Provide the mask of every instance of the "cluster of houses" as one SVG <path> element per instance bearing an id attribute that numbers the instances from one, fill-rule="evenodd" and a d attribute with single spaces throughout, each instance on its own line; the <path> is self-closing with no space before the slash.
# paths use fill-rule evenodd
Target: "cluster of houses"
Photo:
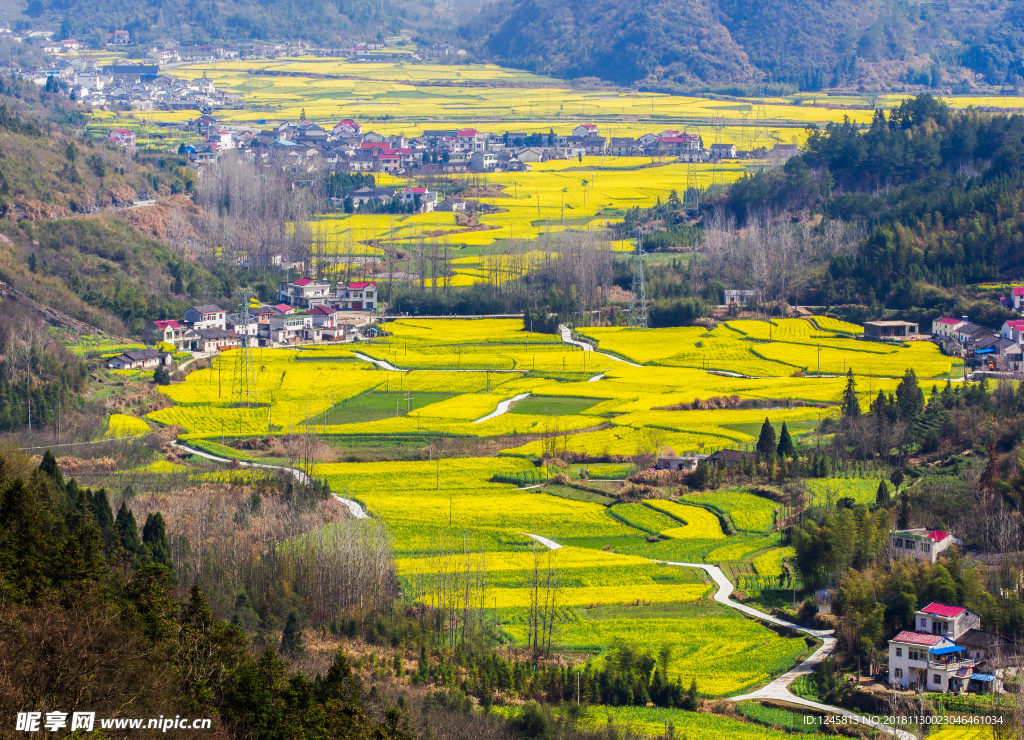
<path id="1" fill-rule="evenodd" d="M 972 367 L 999 372 L 1017 373 L 1024 370 L 1024 321 L 1018 320 L 1005 321 L 999 333 L 970 321 L 967 316 L 959 318 L 942 317 L 932 321 L 932 337 L 945 354 L 965 359 Z"/>
<path id="2" fill-rule="evenodd" d="M 160 74 L 159 66 L 155 64 L 122 64 L 100 65 L 93 56 L 60 61 L 49 69 L 34 75 L 36 84 L 45 85 L 48 78 L 54 77 L 67 84 L 70 96 L 77 101 L 99 108 L 116 105 L 137 110 L 211 110 L 217 108 L 241 108 L 241 96 L 224 90 L 217 90 L 210 79 L 187 80 Z"/>
<path id="3" fill-rule="evenodd" d="M 307 343 L 350 341 L 358 337 L 359 328 L 369 325 L 378 307 L 378 290 L 375 282 L 357 281 L 329 283 L 307 278 L 281 283 L 277 296 L 278 303 L 251 308 L 245 313 L 231 313 L 217 305 L 196 305 L 185 311 L 181 321 L 172 319 L 155 321 L 146 328 L 144 335 L 146 342 L 153 345 L 165 344 L 173 346 L 176 352 L 215 353 L 240 347 L 244 338 L 253 338 L 259 346 L 276 347 Z M 172 363 L 171 353 L 156 348 L 125 352 L 108 360 L 108 367 L 115 369 L 145 370 Z"/>
<path id="4" fill-rule="evenodd" d="M 363 130 L 360 124 L 350 118 L 324 125 L 306 120 L 281 122 L 268 130 L 233 126 L 222 126 L 206 115 L 204 126 L 209 129 L 204 141 L 191 148 L 190 159 L 195 163 L 215 162 L 224 149 L 240 150 L 259 160 L 277 164 L 296 182 L 312 181 L 317 171 L 366 172 L 383 172 L 391 174 L 439 174 L 469 172 L 489 173 L 530 170 L 532 164 L 557 159 L 570 159 L 580 156 L 644 156 L 667 157 L 677 161 L 698 162 L 739 157 L 743 154 L 733 144 L 714 144 L 708 150 L 699 135 L 673 130 L 647 134 L 638 138 L 604 137 L 593 123 L 579 124 L 570 134 L 513 132 L 494 134 L 471 128 L 426 130 L 414 137 Z"/>

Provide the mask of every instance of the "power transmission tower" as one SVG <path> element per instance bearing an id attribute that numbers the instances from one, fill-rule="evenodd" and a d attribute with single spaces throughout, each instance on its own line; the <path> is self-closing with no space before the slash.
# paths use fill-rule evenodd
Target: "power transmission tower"
<path id="1" fill-rule="evenodd" d="M 711 186 L 724 186 L 725 182 L 724 170 L 722 169 L 720 155 L 712 161 L 711 180 Z M 718 116 L 713 119 L 712 123 L 714 130 L 714 142 L 713 146 L 717 149 L 717 145 L 724 143 L 722 140 L 722 135 L 725 126 L 723 117 Z"/>
<path id="2" fill-rule="evenodd" d="M 686 167 L 686 186 L 684 192 L 683 201 L 684 209 L 687 213 L 696 214 L 699 210 L 699 190 L 697 176 L 697 166 L 695 161 L 689 161 Z"/>
<path id="3" fill-rule="evenodd" d="M 642 234 L 637 233 L 636 248 L 633 257 L 633 274 L 629 312 L 628 327 L 648 329 L 648 322 L 643 264 Z"/>
<path id="4" fill-rule="evenodd" d="M 241 344 L 236 353 L 234 371 L 232 382 L 232 399 L 237 407 L 254 408 L 257 404 L 257 379 L 255 364 L 254 348 L 258 342 L 257 338 L 248 334 L 248 327 L 255 320 L 250 312 L 249 305 L 255 294 L 249 290 L 240 290 L 235 292 L 238 308 L 238 315 L 236 325 L 246 327 L 239 336 Z"/>
<path id="5" fill-rule="evenodd" d="M 762 85 L 760 89 L 758 98 L 755 105 L 755 123 L 751 150 L 756 150 L 760 145 L 767 149 L 769 142 L 769 136 L 767 124 L 767 116 L 764 97 L 765 95 L 765 89 Z"/>

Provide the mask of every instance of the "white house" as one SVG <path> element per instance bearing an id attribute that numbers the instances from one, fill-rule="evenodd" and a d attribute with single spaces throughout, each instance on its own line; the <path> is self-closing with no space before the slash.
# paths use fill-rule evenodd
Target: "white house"
<path id="1" fill-rule="evenodd" d="M 258 336 L 258 328 L 259 322 L 256 315 L 249 313 L 248 314 L 236 313 L 227 317 L 226 324 L 228 330 L 233 331 L 236 335 L 254 337 Z"/>
<path id="2" fill-rule="evenodd" d="M 965 324 L 967 320 L 944 317 L 933 320 L 932 325 L 932 335 L 939 337 L 948 337 L 955 336 L 955 331 Z"/>
<path id="3" fill-rule="evenodd" d="M 378 300 L 378 294 L 376 282 L 350 282 L 346 284 L 339 283 L 337 287 L 337 296 L 334 302 L 340 310 L 376 311 Z"/>
<path id="4" fill-rule="evenodd" d="M 402 204 L 406 206 L 415 205 L 418 198 L 419 204 L 419 212 L 424 213 L 433 211 L 438 201 L 438 192 L 430 191 L 423 187 L 407 187 L 401 193 Z"/>
<path id="5" fill-rule="evenodd" d="M 486 148 L 487 135 L 479 133 L 476 129 L 469 128 L 458 130 L 456 134 L 456 144 L 459 149 L 470 151 L 482 150 Z"/>
<path id="6" fill-rule="evenodd" d="M 218 352 L 239 347 L 241 342 L 237 335 L 220 327 L 213 327 L 194 330 L 190 336 L 192 340 L 193 351 L 208 353 Z"/>
<path id="7" fill-rule="evenodd" d="M 159 320 L 151 323 L 144 332 L 144 337 L 147 342 L 154 345 L 163 342 L 174 345 L 177 350 L 182 350 L 190 344 L 190 340 L 186 339 L 187 329 L 174 320 Z"/>
<path id="8" fill-rule="evenodd" d="M 278 300 L 289 305 L 309 308 L 326 303 L 330 297 L 330 284 L 307 278 L 303 278 L 292 282 L 282 281 L 277 295 Z"/>
<path id="9" fill-rule="evenodd" d="M 708 454 L 697 454 L 680 456 L 672 455 L 667 455 L 659 456 L 655 466 L 657 470 L 682 471 L 692 471 L 696 469 L 700 461 L 709 458 Z"/>
<path id="10" fill-rule="evenodd" d="M 710 156 L 721 159 L 736 159 L 738 152 L 737 148 L 734 144 L 724 143 L 711 144 L 710 151 Z"/>
<path id="11" fill-rule="evenodd" d="M 576 127 L 572 131 L 572 136 L 579 137 L 598 136 L 598 127 L 594 124 L 589 123 L 587 124 L 582 124 Z"/>
<path id="12" fill-rule="evenodd" d="M 1010 298 L 1013 303 L 1014 310 L 1022 311 L 1022 303 L 1024 303 L 1024 286 L 1012 287 Z"/>
<path id="13" fill-rule="evenodd" d="M 1022 334 L 1024 334 L 1024 320 L 1012 320 L 1004 322 L 1001 328 L 1001 337 L 1016 342 L 1021 342 Z"/>
<path id="14" fill-rule="evenodd" d="M 203 305 L 190 307 L 184 314 L 184 320 L 194 330 L 217 328 L 223 330 L 226 328 L 226 312 L 215 305 Z"/>
<path id="15" fill-rule="evenodd" d="M 744 305 L 748 302 L 756 298 L 756 291 L 752 290 L 724 290 L 725 300 L 725 305 Z"/>
<path id="16" fill-rule="evenodd" d="M 940 554 L 954 544 L 962 546 L 962 541 L 950 533 L 943 531 L 934 531 L 923 528 L 915 529 L 890 531 L 891 550 L 894 557 L 914 557 L 918 559 L 925 559 L 934 564 Z"/>
<path id="17" fill-rule="evenodd" d="M 891 684 L 897 686 L 920 686 L 923 690 L 946 691 L 949 687 L 949 664 L 941 661 L 948 660 L 947 655 L 957 655 L 965 650 L 946 637 L 904 630 L 889 641 L 889 679 Z M 959 671 L 959 664 L 953 672 Z"/>
<path id="18" fill-rule="evenodd" d="M 543 150 L 538 148 L 529 147 L 520 151 L 517 156 L 520 162 L 529 163 L 538 163 L 543 161 L 544 154 Z"/>
<path id="19" fill-rule="evenodd" d="M 964 607 L 937 602 L 933 602 L 915 612 L 915 630 L 904 630 L 889 641 L 889 678 L 894 685 L 918 686 L 928 691 L 958 691 L 966 688 L 971 680 L 983 680 L 980 674 L 975 675 L 975 668 L 982 660 L 980 650 L 976 650 L 977 655 L 973 657 L 968 647 L 956 644 L 959 638 L 980 633 L 981 620 L 978 614 Z"/>
<path id="20" fill-rule="evenodd" d="M 142 370 L 155 368 L 161 365 L 170 365 L 173 357 L 168 353 L 150 349 L 142 349 L 125 352 L 108 360 L 108 368 L 117 369 Z"/>

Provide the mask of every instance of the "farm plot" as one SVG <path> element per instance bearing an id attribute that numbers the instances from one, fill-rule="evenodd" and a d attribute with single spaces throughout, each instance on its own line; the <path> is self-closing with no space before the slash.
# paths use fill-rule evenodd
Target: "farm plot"
<path id="1" fill-rule="evenodd" d="M 708 505 L 727 514 L 737 529 L 754 532 L 767 533 L 774 527 L 777 505 L 768 499 L 742 491 L 723 491 L 725 490 L 685 495 L 682 502 L 698 503 Z"/>

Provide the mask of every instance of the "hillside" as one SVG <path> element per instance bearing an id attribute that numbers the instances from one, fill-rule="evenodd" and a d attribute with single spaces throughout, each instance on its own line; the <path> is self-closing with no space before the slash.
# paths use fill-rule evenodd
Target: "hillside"
<path id="1" fill-rule="evenodd" d="M 529 0 L 518 0 L 510 4 L 494 3 L 462 28 L 465 36 L 473 43 L 478 54 L 500 63 L 566 77 L 596 77 L 620 84 L 679 89 L 760 82 L 789 84 L 804 90 L 865 85 L 874 89 L 911 84 L 964 88 L 979 72 L 989 84 L 1024 84 L 1020 52 L 1024 36 L 1021 12 L 1007 0 L 996 0 L 981 7 L 967 1 L 897 5 L 874 0 L 856 4 L 843 0 L 814 3 L 804 0 L 769 3 L 764 0 L 701 0 L 683 5 L 658 0 L 641 5 L 623 0 L 600 0 L 594 3 L 559 0 L 542 4 Z"/>

